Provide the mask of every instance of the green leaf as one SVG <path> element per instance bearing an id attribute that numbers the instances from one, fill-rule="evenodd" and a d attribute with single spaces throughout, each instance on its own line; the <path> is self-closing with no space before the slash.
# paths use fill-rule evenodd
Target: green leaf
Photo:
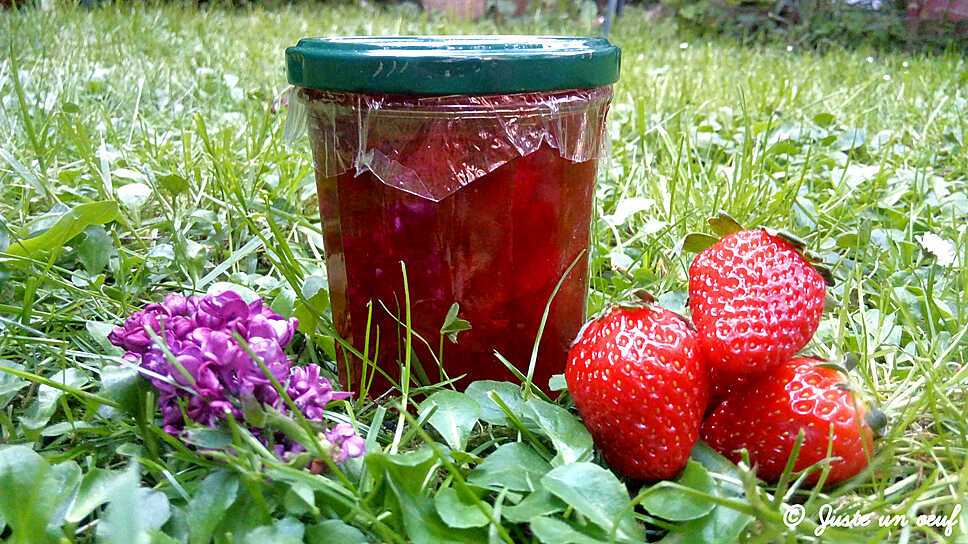
<path id="1" fill-rule="evenodd" d="M 367 544 L 368 541 L 362 532 L 340 520 L 336 519 L 330 519 L 311 526 L 306 527 L 306 540 L 307 544 L 327 544 L 331 543 L 346 544 Z"/>
<path id="2" fill-rule="evenodd" d="M 75 495 L 80 483 L 82 474 L 80 467 L 74 461 L 68 461 L 52 466 L 47 476 L 44 480 L 41 494 L 50 499 L 57 507 L 52 511 L 52 515 L 48 523 L 48 534 L 53 536 L 60 535 L 60 527 L 64 522 L 70 500 Z"/>
<path id="3" fill-rule="evenodd" d="M 214 533 L 216 537 L 215 542 L 224 543 L 230 542 L 223 537 L 229 534 L 233 535 L 236 541 L 241 540 L 243 535 L 246 535 L 258 527 L 272 523 L 270 513 L 247 493 L 242 493 L 228 511 Z"/>
<path id="4" fill-rule="evenodd" d="M 243 542 L 246 544 L 303 544 L 303 539 L 305 528 L 302 523 L 295 519 L 288 517 L 277 521 L 270 526 L 264 526 L 256 528 L 247 534 Z"/>
<path id="5" fill-rule="evenodd" d="M 665 291 L 656 298 L 656 305 L 673 312 L 683 315 L 687 315 L 689 310 L 687 306 L 688 294 L 686 291 Z"/>
<path id="6" fill-rule="evenodd" d="M 278 295 L 274 297 L 270 304 L 270 308 L 278 314 L 286 318 L 292 317 L 294 315 L 296 299 L 296 295 L 294 290 L 287 286 L 281 289 Z"/>
<path id="7" fill-rule="evenodd" d="M 727 496 L 743 496 L 745 492 L 738 482 L 740 481 L 740 474 L 737 468 L 733 463 L 711 448 L 705 442 L 699 441 L 693 448 L 690 455 L 691 459 L 701 464 L 709 473 L 725 476 L 729 479 L 738 483 L 721 487 L 720 489 L 728 492 Z"/>
<path id="8" fill-rule="evenodd" d="M 136 504 L 139 509 L 138 514 L 140 524 L 148 532 L 162 527 L 169 519 L 171 515 L 171 508 L 167 496 L 161 491 L 145 488 L 138 488 L 136 495 L 137 495 Z"/>
<path id="9" fill-rule="evenodd" d="M 58 402 L 64 393 L 61 389 L 44 384 L 39 386 L 36 400 L 31 404 L 21 417 L 20 421 L 24 428 L 35 431 L 44 427 L 57 410 Z M 75 388 L 81 388 L 89 379 L 76 368 L 69 368 L 53 374 L 49 379 L 54 382 Z"/>
<path id="10" fill-rule="evenodd" d="M 642 501 L 642 506 L 653 515 L 662 518 L 673 521 L 684 521 L 700 518 L 712 511 L 716 504 L 707 499 L 685 493 L 666 482 L 659 482 L 653 489 Z M 693 489 L 711 495 L 715 494 L 714 482 L 705 467 L 697 462 L 690 460 L 677 481 L 679 485 Z"/>
<path id="11" fill-rule="evenodd" d="M 531 530 L 540 541 L 545 544 L 601 544 L 607 541 L 600 538 L 595 538 L 578 530 L 568 523 L 558 519 L 541 516 L 536 518 L 531 521 L 530 526 Z"/>
<path id="12" fill-rule="evenodd" d="M 404 523 L 409 537 L 414 544 L 478 544 L 486 540 L 486 532 L 476 528 L 466 528 L 462 529 L 449 527 L 441 519 L 437 513 L 431 500 L 426 497 L 399 499 L 399 504 L 402 511 Z"/>
<path id="13" fill-rule="evenodd" d="M 589 460 L 593 457 L 593 439 L 585 427 L 576 417 L 567 410 L 561 407 L 536 398 L 527 400 L 521 415 L 526 423 L 530 423 L 539 432 L 551 440 L 557 452 L 556 456 L 551 463 L 555 466 Z"/>
<path id="14" fill-rule="evenodd" d="M 699 253 L 716 243 L 720 239 L 715 236 L 703 233 L 690 233 L 683 239 L 682 246 L 682 250 L 693 253 Z"/>
<path id="15" fill-rule="evenodd" d="M 480 414 L 480 408 L 476 401 L 464 393 L 448 390 L 444 390 L 433 394 L 420 404 L 418 413 L 422 416 L 433 408 L 433 414 L 426 420 L 445 440 L 453 449 L 462 450 L 468 437 L 473 430 Z"/>
<path id="16" fill-rule="evenodd" d="M 833 114 L 826 112 L 821 112 L 813 117 L 813 122 L 817 125 L 821 127 L 827 127 L 833 124 L 836 118 Z"/>
<path id="17" fill-rule="evenodd" d="M 39 194 L 49 194 L 49 191 L 44 184 L 41 183 L 33 172 L 29 170 L 8 151 L 4 148 L 0 148 L 0 158 L 4 159 L 21 178 Z"/>
<path id="18" fill-rule="evenodd" d="M 766 228 L 765 230 L 771 235 L 779 237 L 795 247 L 797 250 L 802 252 L 806 249 L 807 245 L 805 241 L 794 234 L 781 229 Z"/>
<path id="19" fill-rule="evenodd" d="M 743 230 L 743 226 L 726 212 L 720 211 L 716 217 L 709 218 L 707 221 L 713 231 L 721 237 Z"/>
<path id="20" fill-rule="evenodd" d="M 236 475 L 226 470 L 220 470 L 209 475 L 201 482 L 196 493 L 189 502 L 187 509 L 189 528 L 189 542 L 193 544 L 199 543 L 204 544 L 210 541 L 216 528 L 236 499 L 238 491 L 239 481 Z"/>
<path id="21" fill-rule="evenodd" d="M 505 519 L 517 523 L 523 523 L 531 521 L 534 517 L 549 515 L 565 511 L 566 504 L 542 487 L 529 495 L 516 505 L 505 507 L 502 514 Z"/>
<path id="22" fill-rule="evenodd" d="M 114 242 L 102 225 L 92 225 L 85 230 L 83 238 L 78 246 L 78 259 L 89 274 L 94 275 L 100 273 L 107 265 L 111 255 L 114 250 Z"/>
<path id="23" fill-rule="evenodd" d="M 366 455 L 366 464 L 375 478 L 391 478 L 399 481 L 403 492 L 408 495 L 418 495 L 422 493 L 428 474 L 437 464 L 433 451 L 427 446 L 414 451 L 390 455 L 380 452 L 373 452 Z"/>
<path id="24" fill-rule="evenodd" d="M 13 255 L 26 256 L 62 248 L 69 241 L 78 235 L 91 225 L 108 223 L 117 220 L 120 215 L 117 201 L 100 201 L 78 205 L 66 212 L 48 229 L 39 235 L 26 239 L 12 242 L 7 252 Z"/>
<path id="25" fill-rule="evenodd" d="M 849 128 L 839 135 L 833 145 L 838 151 L 850 151 L 861 147 L 865 144 L 866 138 L 866 132 L 864 129 L 854 128 Z"/>
<path id="26" fill-rule="evenodd" d="M 85 323 L 85 327 L 88 334 L 96 341 L 98 346 L 107 354 L 112 354 L 121 355 L 124 350 L 111 344 L 108 337 L 116 325 L 111 323 L 90 320 Z"/>
<path id="27" fill-rule="evenodd" d="M 446 335 L 451 342 L 457 343 L 457 337 L 459 333 L 471 329 L 471 324 L 467 321 L 458 317 L 459 309 L 459 305 L 456 301 L 449 309 L 440 331 L 441 335 Z"/>
<path id="28" fill-rule="evenodd" d="M 170 505 L 167 498 L 162 492 L 139 487 L 139 472 L 137 463 L 131 463 L 118 484 L 104 515 L 100 520 L 97 529 L 98 542 L 106 544 L 148 544 L 150 540 L 149 532 L 161 527 L 169 518 L 171 514 Z"/>
<path id="29" fill-rule="evenodd" d="M 306 482 L 294 481 L 292 482 L 287 482 L 288 488 L 285 493 L 283 502 L 288 513 L 298 516 L 308 514 L 315 516 L 319 516 L 319 511 L 316 505 L 316 499 L 314 490 Z"/>
<path id="30" fill-rule="evenodd" d="M 800 150 L 800 145 L 793 141 L 789 140 L 780 140 L 769 147 L 767 151 L 767 155 L 779 155 L 783 154 L 792 155 L 796 155 Z"/>
<path id="31" fill-rule="evenodd" d="M 292 418 L 275 410 L 264 410 L 265 424 L 266 428 L 282 432 L 294 442 L 302 444 L 310 444 L 312 440 L 306 429 Z"/>
<path id="32" fill-rule="evenodd" d="M 49 463 L 28 447 L 17 445 L 0 448 L 0 512 L 17 537 L 16 541 L 27 543 L 42 543 L 51 541 L 45 531 L 55 506 L 55 498 L 44 494 L 44 482 L 50 470 Z"/>
<path id="33" fill-rule="evenodd" d="M 724 506 L 716 505 L 710 513 L 701 518 L 685 522 L 675 527 L 676 528 L 660 541 L 665 544 L 683 544 L 695 542 L 703 542 L 711 544 L 726 544 L 734 542 L 752 519 L 750 516 Z M 740 475 L 735 465 L 702 442 L 697 442 L 691 453 L 691 458 L 702 465 L 709 473 L 721 475 L 723 478 L 714 478 L 714 495 L 734 499 L 744 499 L 745 493 L 740 483 Z"/>
<path id="34" fill-rule="evenodd" d="M 453 486 L 438 490 L 434 497 L 434 503 L 437 511 L 441 518 L 449 527 L 462 528 L 483 527 L 489 523 L 488 518 L 474 502 L 479 498 L 463 497 Z"/>
<path id="35" fill-rule="evenodd" d="M 141 210 L 151 197 L 152 191 L 151 187 L 143 183 L 137 182 L 124 185 L 116 189 L 116 193 L 118 200 L 122 206 L 135 213 L 137 213 Z"/>
<path id="36" fill-rule="evenodd" d="M 228 431 L 222 428 L 191 428 L 186 431 L 184 439 L 188 443 L 204 449 L 222 449 L 232 444 L 232 436 Z"/>
<path id="37" fill-rule="evenodd" d="M 630 499 L 627 489 L 612 472 L 592 463 L 578 462 L 557 467 L 542 478 L 542 484 L 548 490 L 609 534 L 614 530 L 617 539 L 624 542 L 642 542 L 645 537 L 644 528 L 634 520 L 633 509 L 629 507 Z"/>
<path id="38" fill-rule="evenodd" d="M 308 334 L 314 333 L 318 325 L 317 315 L 323 314 L 329 307 L 330 303 L 327 288 L 327 278 L 320 274 L 314 274 L 306 277 L 301 292 L 302 296 L 308 303 L 300 299 L 295 303 L 293 314 L 299 321 L 299 330 Z"/>
<path id="39" fill-rule="evenodd" d="M 476 485 L 493 488 L 498 487 L 503 487 L 513 491 L 534 491 L 539 488 L 539 483 L 542 476 L 551 470 L 551 465 L 544 459 L 529 445 L 521 442 L 513 442 L 500 446 L 492 453 L 468 475 L 468 482 Z"/>
<path id="40" fill-rule="evenodd" d="M 752 519 L 747 515 L 723 506 L 716 506 L 710 514 L 702 518 L 685 522 L 679 525 L 664 538 L 660 542 L 664 544 L 686 544 L 700 542 L 707 544 L 729 544 L 737 542 L 739 535 Z"/>
<path id="41" fill-rule="evenodd" d="M 550 377 L 548 386 L 551 391 L 563 391 L 567 390 L 567 383 L 564 374 L 555 374 Z"/>
<path id="42" fill-rule="evenodd" d="M 302 296 L 307 300 L 311 300 L 320 294 L 327 294 L 327 288 L 328 284 L 326 276 L 322 274 L 312 274 L 305 278 L 301 291 Z"/>
<path id="43" fill-rule="evenodd" d="M 525 409 L 520 387 L 510 382 L 483 380 L 471 383 L 465 390 L 465 394 L 477 402 L 480 408 L 480 419 L 493 425 L 508 426 L 510 424 L 501 408 L 487 396 L 493 392 L 508 406 L 513 413 L 519 414 Z"/>
<path id="44" fill-rule="evenodd" d="M 105 365 L 101 370 L 100 376 L 101 380 L 101 388 L 97 394 L 108 399 L 118 402 L 125 413 L 132 415 L 136 413 L 139 403 L 139 395 L 144 382 L 136 369 L 131 367 L 119 365 Z"/>
<path id="45" fill-rule="evenodd" d="M 157 180 L 161 188 L 173 195 L 178 195 L 189 190 L 190 186 L 188 180 L 177 174 L 168 174 L 157 177 Z"/>
<path id="46" fill-rule="evenodd" d="M 22 389 L 28 386 L 29 382 L 11 374 L 0 372 L 0 409 L 4 408 L 14 397 Z M 12 361 L 2 360 L 0 366 L 11 368 L 15 370 L 24 370 L 23 366 Z"/>
<path id="47" fill-rule="evenodd" d="M 40 431 L 40 435 L 47 438 L 56 437 L 87 429 L 96 429 L 100 426 L 90 422 L 82 421 L 63 421 L 58 423 L 46 426 Z"/>
<path id="48" fill-rule="evenodd" d="M 181 544 L 180 541 L 160 531 L 151 531 L 149 543 L 152 544 Z"/>
<path id="49" fill-rule="evenodd" d="M 428 446 L 412 452 L 393 455 L 375 452 L 366 455 L 366 466 L 374 478 L 376 488 L 384 484 L 393 496 L 392 509 L 397 512 L 411 541 L 415 544 L 460 543 L 479 543 L 486 540 L 486 533 L 480 529 L 460 529 L 449 527 L 445 524 L 437 513 L 432 500 L 425 493 L 425 488 L 432 471 L 437 465 L 436 457 Z"/>
<path id="50" fill-rule="evenodd" d="M 244 420 L 249 426 L 261 429 L 266 426 L 268 418 L 264 405 L 253 396 L 246 396 L 241 399 L 241 404 Z"/>
<path id="51" fill-rule="evenodd" d="M 95 510 L 99 506 L 111 500 L 119 486 L 125 482 L 126 473 L 119 471 L 111 471 L 98 468 L 93 468 L 83 476 L 78 492 L 72 500 L 64 520 L 69 523 L 78 523 Z"/>

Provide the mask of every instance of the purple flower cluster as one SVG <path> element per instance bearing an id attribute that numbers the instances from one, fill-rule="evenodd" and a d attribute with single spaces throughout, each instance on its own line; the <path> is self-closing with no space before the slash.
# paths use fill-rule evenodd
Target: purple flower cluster
<path id="1" fill-rule="evenodd" d="M 321 375 L 319 366 L 293 367 L 284 351 L 293 337 L 297 324 L 296 319 L 284 319 L 258 300 L 247 303 L 234 291 L 226 291 L 217 295 L 186 297 L 170 293 L 161 304 L 151 304 L 130 316 L 121 327 L 116 327 L 109 336 L 110 343 L 125 349 L 125 358 L 140 365 L 145 375 L 158 391 L 164 429 L 171 434 L 180 434 L 184 428 L 186 417 L 193 422 L 212 427 L 229 414 L 244 423 L 240 400 L 251 399 L 282 412 L 288 411 L 285 403 L 261 368 L 235 339 L 235 333 L 245 340 L 250 351 L 261 360 L 307 419 L 322 423 L 325 408 L 331 401 L 348 398 L 351 393 L 334 390 L 330 381 Z M 339 462 L 364 454 L 364 443 L 350 424 L 338 424 L 323 434 L 331 446 L 334 460 Z M 285 437 L 276 442 L 276 451 L 281 453 L 302 451 L 299 445 L 288 443 Z"/>

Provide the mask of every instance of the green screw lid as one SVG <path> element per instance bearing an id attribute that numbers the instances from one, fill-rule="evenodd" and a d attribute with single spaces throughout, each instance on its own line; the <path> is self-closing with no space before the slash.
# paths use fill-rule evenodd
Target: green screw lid
<path id="1" fill-rule="evenodd" d="M 620 50 L 604 38 L 494 35 L 488 36 L 341 37 L 331 38 L 305 38 L 286 50 L 288 81 L 295 86 L 334 91 L 416 95 L 495 94 L 597 87 L 614 83 L 619 77 Z"/>

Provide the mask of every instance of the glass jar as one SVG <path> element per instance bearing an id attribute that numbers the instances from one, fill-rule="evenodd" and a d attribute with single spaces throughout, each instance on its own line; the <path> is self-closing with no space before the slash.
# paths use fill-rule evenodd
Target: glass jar
<path id="1" fill-rule="evenodd" d="M 357 351 L 339 349 L 341 377 L 347 387 L 378 395 L 399 382 L 406 359 L 407 319 L 410 323 L 411 377 L 416 383 L 452 380 L 460 390 L 475 379 L 518 380 L 495 352 L 543 389 L 552 375 L 563 372 L 567 351 L 584 320 L 587 285 L 587 259 L 597 163 L 602 151 L 605 117 L 618 71 L 619 51 L 603 39 L 496 36 L 492 37 L 360 38 L 306 39 L 287 51 L 290 81 L 296 88 L 294 107 L 304 108 L 315 164 L 333 319 L 337 332 Z M 469 329 L 452 320 L 444 326 L 455 302 Z M 533 347 L 543 325 L 536 355 Z"/>

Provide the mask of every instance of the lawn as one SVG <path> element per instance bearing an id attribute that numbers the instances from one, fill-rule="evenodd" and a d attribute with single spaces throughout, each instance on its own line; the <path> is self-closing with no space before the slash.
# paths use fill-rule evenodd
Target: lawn
<path id="1" fill-rule="evenodd" d="M 300 332 L 289 350 L 292 360 L 333 368 L 334 337 L 328 315 L 318 210 L 306 137 L 286 141 L 283 50 L 302 36 L 336 34 L 595 33 L 590 19 L 554 11 L 508 23 L 458 23 L 426 17 L 409 5 L 384 8 L 314 3 L 268 10 L 128 6 L 97 9 L 3 10 L 0 19 L 0 291 L 0 538 L 20 543 L 75 542 L 217 542 L 586 542 L 666 538 L 668 542 L 790 541 L 813 538 L 826 504 L 841 512 L 899 515 L 889 527 L 828 528 L 830 541 L 968 542 L 968 421 L 965 417 L 968 349 L 968 67 L 962 55 L 833 48 L 820 52 L 782 43 L 746 46 L 731 40 L 693 37 L 631 8 L 611 35 L 623 51 L 623 66 L 608 124 L 610 152 L 600 171 L 592 246 L 590 313 L 646 289 L 666 308 L 683 311 L 690 254 L 680 249 L 685 233 L 710 231 L 705 220 L 723 209 L 745 225 L 764 225 L 793 232 L 828 264 L 836 279 L 820 329 L 807 351 L 834 360 L 856 352 L 855 388 L 882 407 L 890 422 L 868 470 L 843 485 L 820 491 L 797 485 L 768 486 L 702 448 L 695 450 L 697 480 L 662 489 L 621 482 L 606 470 L 569 471 L 569 461 L 593 459 L 588 436 L 571 413 L 535 397 L 525 402 L 513 387 L 501 389 L 504 403 L 538 403 L 515 422 L 484 396 L 467 416 L 467 395 L 441 396 L 435 413 L 411 396 L 412 411 L 400 413 L 400 398 L 335 402 L 332 417 L 353 418 L 371 456 L 320 475 L 292 468 L 269 454 L 242 429 L 194 430 L 183 443 L 159 429 L 154 397 L 106 337 L 131 312 L 172 292 L 203 292 L 230 284 L 243 293 L 260 295 L 283 315 L 300 317 Z M 961 519 L 950 530 L 918 524 L 918 515 L 948 515 L 961 506 Z M 784 524 L 785 504 L 803 504 L 806 520 L 792 530 Z M 498 493 L 468 482 L 511 483 Z M 530 464 L 510 455 L 508 444 L 520 444 Z M 492 451 L 502 443 L 506 466 Z"/>

